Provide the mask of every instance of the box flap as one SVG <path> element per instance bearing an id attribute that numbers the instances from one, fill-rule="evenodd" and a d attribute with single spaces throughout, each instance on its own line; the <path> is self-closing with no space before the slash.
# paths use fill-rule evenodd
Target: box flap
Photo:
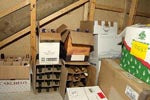
<path id="1" fill-rule="evenodd" d="M 68 30 L 64 31 L 61 35 L 61 41 L 64 43 L 66 40 L 70 32 L 71 31 Z"/>
<path id="2" fill-rule="evenodd" d="M 63 60 L 63 64 L 66 65 L 90 65 L 90 63 L 88 62 L 71 62 L 73 61 L 67 62 Z"/>
<path id="3" fill-rule="evenodd" d="M 69 34 L 69 32 L 71 31 L 67 30 L 67 26 L 64 24 L 63 24 L 56 29 L 56 32 L 61 34 L 61 41 L 64 43 L 66 39 Z"/>
<path id="4" fill-rule="evenodd" d="M 40 41 L 60 41 L 61 39 L 61 38 L 60 34 L 56 33 L 40 33 Z"/>
<path id="5" fill-rule="evenodd" d="M 72 44 L 76 44 L 85 45 L 93 46 L 94 44 L 93 34 L 89 33 L 79 32 L 71 31 L 70 36 L 72 40 Z"/>
<path id="6" fill-rule="evenodd" d="M 59 26 L 56 30 L 57 33 L 61 33 L 67 30 L 67 26 L 64 24 L 63 24 Z"/>
<path id="7" fill-rule="evenodd" d="M 94 27 L 94 22 L 92 21 L 81 21 L 80 24 L 80 31 L 84 32 L 87 31 L 91 33 L 93 33 Z"/>

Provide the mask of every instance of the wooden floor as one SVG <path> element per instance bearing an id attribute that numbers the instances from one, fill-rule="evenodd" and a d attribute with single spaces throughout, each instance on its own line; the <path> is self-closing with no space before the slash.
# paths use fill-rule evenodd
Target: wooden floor
<path id="1" fill-rule="evenodd" d="M 60 94 L 56 92 L 54 93 L 45 93 L 35 94 L 32 92 L 22 92 L 20 93 L 1 93 L 0 96 L 0 100 L 63 100 Z"/>

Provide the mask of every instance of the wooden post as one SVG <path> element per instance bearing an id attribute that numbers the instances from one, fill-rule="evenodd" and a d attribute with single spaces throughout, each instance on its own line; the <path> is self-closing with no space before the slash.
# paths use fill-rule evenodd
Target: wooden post
<path id="1" fill-rule="evenodd" d="M 31 17 L 30 15 L 31 19 L 31 28 L 30 41 L 31 45 L 30 43 L 31 46 L 30 51 L 31 49 L 31 54 L 32 60 L 31 64 L 34 65 L 35 65 L 36 53 L 36 0 L 31 0 Z"/>
<path id="2" fill-rule="evenodd" d="M 129 0 L 124 0 L 124 9 L 122 15 L 121 24 L 120 31 L 122 31 L 125 27 L 127 23 L 126 24 L 127 14 L 127 1 Z"/>
<path id="3" fill-rule="evenodd" d="M 95 10 L 96 4 L 96 0 L 90 0 L 90 2 L 89 7 L 90 5 L 89 10 L 89 20 L 92 21 L 94 20 Z"/>
<path id="4" fill-rule="evenodd" d="M 35 83 L 36 73 L 36 65 L 35 67 L 36 61 L 36 0 L 31 0 L 31 5 L 30 3 L 31 7 L 31 11 L 30 9 L 31 13 L 30 15 L 31 19 L 30 17 L 31 23 L 31 28 L 30 41 L 31 49 L 30 47 L 31 55 L 31 63 L 33 74 L 32 78 L 33 82 L 33 87 L 34 93 L 36 90 L 35 89 L 35 85 L 36 81 Z"/>
<path id="5" fill-rule="evenodd" d="M 88 20 L 88 3 L 85 3 L 84 5 L 84 9 L 83 20 Z"/>
<path id="6" fill-rule="evenodd" d="M 128 25 L 132 25 L 134 23 L 135 19 L 136 12 L 138 3 L 138 0 L 132 0 L 131 6 L 129 14 Z"/>

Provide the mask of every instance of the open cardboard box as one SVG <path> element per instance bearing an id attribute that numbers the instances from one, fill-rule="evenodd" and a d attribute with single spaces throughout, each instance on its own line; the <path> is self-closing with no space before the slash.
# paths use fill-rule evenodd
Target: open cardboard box
<path id="1" fill-rule="evenodd" d="M 6 60 L 1 60 L 0 69 L 0 80 L 5 80 L 16 79 L 20 80 L 18 79 L 29 79 L 30 75 L 30 65 L 28 61 L 26 65 L 22 65 L 22 61 L 14 61 L 13 59 L 9 60 L 5 59 Z"/>
<path id="2" fill-rule="evenodd" d="M 67 38 L 64 44 L 65 49 L 66 51 L 66 55 L 65 60 L 68 61 L 88 61 L 89 56 L 91 49 L 91 48 L 94 44 L 93 34 L 91 33 L 78 32 L 74 31 L 70 31 L 70 33 Z"/>
<path id="3" fill-rule="evenodd" d="M 68 71 L 66 67 L 66 66 L 70 66 L 74 65 L 81 66 L 79 65 L 83 66 L 81 65 L 87 66 L 88 71 L 88 75 L 87 79 L 86 86 L 93 86 L 97 84 L 95 83 L 96 77 L 96 71 L 95 67 L 91 66 L 88 62 L 67 62 L 63 61 L 63 65 L 65 66 L 62 66 L 62 70 L 61 81 L 60 83 L 62 87 L 63 85 L 63 87 L 60 91 L 61 94 L 64 98 L 66 88 L 66 84 L 68 75 Z"/>
<path id="4" fill-rule="evenodd" d="M 2 62 L 0 66 L 0 88 L 1 86 L 0 91 L 0 93 L 16 92 L 18 92 L 30 91 L 31 86 L 30 73 L 30 66 L 28 66 L 29 64 L 29 62 L 27 66 L 21 65 L 22 64 L 18 61 L 16 61 L 14 62 L 16 63 L 12 63 L 15 61 L 12 60 L 8 60 L 9 63 L 6 62 L 8 61 L 0 61 Z M 11 65 L 10 63 L 11 61 Z"/>

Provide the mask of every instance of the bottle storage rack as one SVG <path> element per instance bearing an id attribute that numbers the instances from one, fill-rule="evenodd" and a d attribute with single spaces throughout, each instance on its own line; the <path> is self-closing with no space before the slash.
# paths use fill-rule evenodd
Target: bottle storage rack
<path id="1" fill-rule="evenodd" d="M 66 83 L 66 87 L 81 87 L 86 86 L 87 78 L 88 74 L 87 70 L 86 66 L 87 67 L 86 65 L 82 66 L 84 65 L 67 65 L 66 67 L 68 71 L 67 82 Z"/>
<path id="2" fill-rule="evenodd" d="M 51 65 L 41 65 L 37 64 L 36 67 L 36 79 L 35 83 L 36 81 L 35 86 L 36 92 L 40 93 L 41 92 L 48 92 L 59 91 L 60 89 L 60 85 L 61 69 L 62 64 L 61 66 L 61 64 Z"/>

